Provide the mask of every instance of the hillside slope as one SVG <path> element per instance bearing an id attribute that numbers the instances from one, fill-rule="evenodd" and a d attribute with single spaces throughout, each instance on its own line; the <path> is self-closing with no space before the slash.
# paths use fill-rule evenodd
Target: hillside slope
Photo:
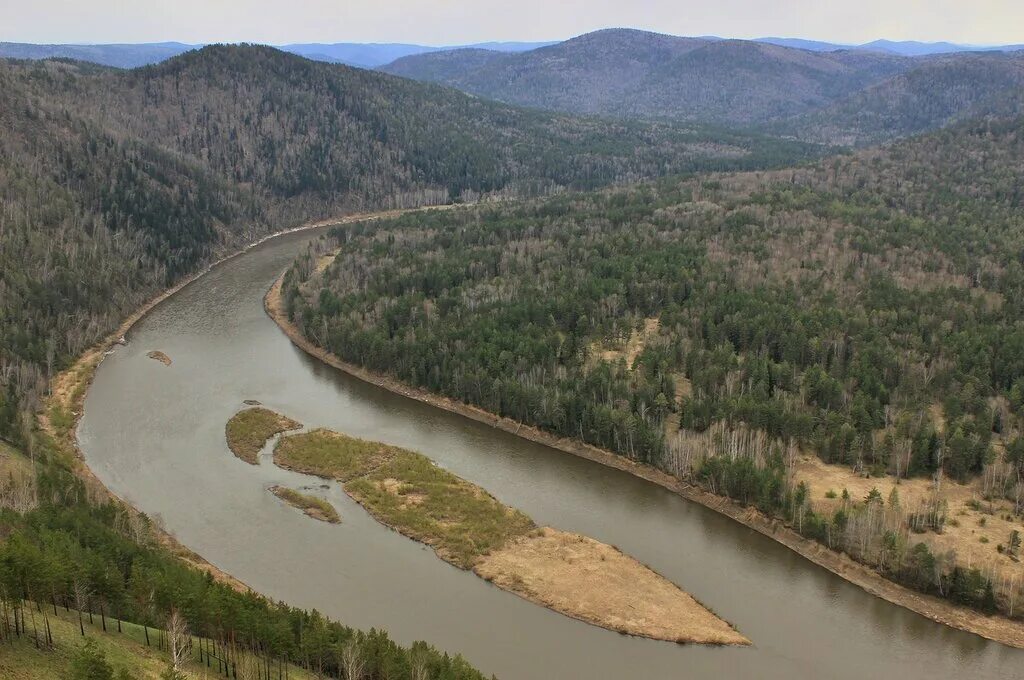
<path id="1" fill-rule="evenodd" d="M 762 167 L 803 158 L 814 148 L 760 137 L 674 126 L 606 122 L 524 110 L 370 71 L 314 62 L 266 47 L 214 45 L 156 65 L 127 72 L 74 62 L 0 62 L 0 150 L 0 432 L 0 436 L 18 439 L 17 410 L 31 407 L 50 375 L 144 299 L 223 254 L 268 232 L 313 219 L 362 209 L 413 206 L 492 196 L 529 195 L 714 167 Z"/>
<path id="2" fill-rule="evenodd" d="M 442 83 L 482 96 L 526 106 L 582 113 L 630 117 L 690 120 L 714 120 L 746 124 L 762 122 L 801 113 L 912 67 L 912 60 L 893 55 L 851 51 L 815 52 L 749 41 L 678 37 L 625 29 L 612 29 L 590 33 L 559 44 L 520 54 L 488 55 L 463 50 L 405 57 L 381 69 L 405 77 Z"/>
<path id="3" fill-rule="evenodd" d="M 1024 232 L 1024 197 L 1019 180 L 1024 164 L 1024 117 L 1007 122 L 976 121 L 892 145 L 791 170 L 673 180 L 533 202 L 487 206 L 337 231 L 318 250 L 343 248 L 326 271 L 314 268 L 316 251 L 301 256 L 282 282 L 289 319 L 341 360 L 505 418 L 644 462 L 791 522 L 796 531 L 859 559 L 897 581 L 988 613 L 998 609 L 1019 619 L 1024 569 L 1016 558 L 1024 513 Z"/>
<path id="4" fill-rule="evenodd" d="M 959 121 L 982 116 L 1011 117 L 1024 111 L 1024 52 L 967 54 L 926 60 L 911 70 L 841 99 L 821 110 L 782 123 L 772 129 L 810 140 L 822 140 L 845 145 L 863 145 L 933 130 Z"/>
<path id="5" fill-rule="evenodd" d="M 867 49 L 798 49 L 799 41 L 779 45 L 756 41 L 684 38 L 620 29 L 592 33 L 549 47 L 518 54 L 462 50 L 412 56 L 395 61 L 381 70 L 408 78 L 445 84 L 485 97 L 531 107 L 628 119 L 708 121 L 755 127 L 801 139 L 838 145 L 863 145 L 933 130 L 957 121 L 982 116 L 1014 116 L 1024 111 L 1024 51 L 965 52 L 914 57 Z"/>

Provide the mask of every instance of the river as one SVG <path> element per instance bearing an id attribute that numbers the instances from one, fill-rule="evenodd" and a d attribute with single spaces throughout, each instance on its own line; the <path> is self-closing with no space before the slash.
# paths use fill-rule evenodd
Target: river
<path id="1" fill-rule="evenodd" d="M 363 383 L 313 359 L 294 347 L 261 307 L 264 292 L 315 232 L 282 235 L 226 262 L 158 305 L 102 364 L 88 393 L 77 435 L 89 466 L 110 489 L 159 521 L 186 546 L 264 594 L 304 608 L 314 608 L 351 626 L 384 628 L 402 644 L 421 638 L 503 678 L 852 678 L 1019 678 L 1024 676 L 1024 653 L 941 625 L 868 594 L 756 532 L 658 486 Z M 280 501 L 265 489 L 272 484 L 319 485 L 324 482 L 276 468 L 266 457 L 258 467 L 237 460 L 225 446 L 224 425 L 250 398 L 304 423 L 417 450 L 543 524 L 582 533 L 622 549 L 681 586 L 753 641 L 749 649 L 685 646 L 623 636 L 564 617 L 493 586 L 438 559 L 431 550 L 376 523 L 333 482 L 324 492 L 343 516 L 340 526 L 314 521 Z M 145 356 L 150 349 L 164 351 L 173 362 L 169 367 Z"/>

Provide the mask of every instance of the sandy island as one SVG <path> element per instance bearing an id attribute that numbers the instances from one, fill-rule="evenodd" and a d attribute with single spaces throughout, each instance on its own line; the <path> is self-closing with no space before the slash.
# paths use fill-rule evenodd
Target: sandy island
<path id="1" fill-rule="evenodd" d="M 439 467 L 422 454 L 377 442 L 362 440 L 324 429 L 279 438 L 274 450 L 274 462 L 281 467 L 339 481 L 347 493 L 381 523 L 410 538 L 431 546 L 440 558 L 460 568 L 470 570 L 503 589 L 568 616 L 616 632 L 672 642 L 729 645 L 748 645 L 750 641 L 672 582 L 612 546 L 581 535 L 536 526 L 527 515 L 498 501 L 487 491 Z"/>
<path id="2" fill-rule="evenodd" d="M 545 527 L 517 539 L 503 548 L 481 559 L 473 569 L 478 575 L 511 592 L 577 619 L 626 634 L 686 643 L 746 645 L 751 642 L 688 594 L 654 571 L 613 547 L 585 536 Z"/>

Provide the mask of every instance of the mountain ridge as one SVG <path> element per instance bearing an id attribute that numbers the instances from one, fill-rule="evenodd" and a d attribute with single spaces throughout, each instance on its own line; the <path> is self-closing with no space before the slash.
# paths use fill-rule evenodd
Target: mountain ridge
<path id="1" fill-rule="evenodd" d="M 523 53 L 496 56 L 453 51 L 405 57 L 379 69 L 395 75 L 437 82 L 482 96 L 519 105 L 586 114 L 630 118 L 690 120 L 715 120 L 736 125 L 754 125 L 788 115 L 795 115 L 912 67 L 913 61 L 905 57 L 853 51 L 814 52 L 749 41 L 678 37 L 630 29 L 608 29 L 583 35 L 555 45 Z"/>
<path id="2" fill-rule="evenodd" d="M 528 52 L 501 55 L 457 50 L 405 57 L 379 69 L 395 75 L 447 85 L 481 96 L 522 106 L 623 119 L 691 121 L 714 121 L 727 125 L 759 129 L 817 142 L 844 145 L 873 143 L 933 129 L 957 120 L 984 115 L 1012 116 L 1024 111 L 1024 103 L 1012 94 L 1021 87 L 1017 64 L 1024 63 L 1024 51 L 991 51 L 905 56 L 889 51 L 805 49 L 767 42 L 678 37 L 628 29 L 608 29 Z"/>
<path id="3" fill-rule="evenodd" d="M 125 71 L 72 61 L 0 61 L 0 203 L 5 206 L 0 241 L 0 437 L 17 441 L 22 413 L 36 409 L 52 375 L 141 302 L 219 257 L 276 229 L 356 211 L 543 194 L 681 172 L 788 164 L 812 155 L 817 147 L 691 127 L 614 122 L 523 109 L 369 70 L 316 62 L 263 46 L 211 46 L 150 66 Z"/>
<path id="4" fill-rule="evenodd" d="M 410 56 L 462 49 L 482 49 L 502 53 L 516 53 L 555 45 L 573 38 L 560 41 L 492 41 L 442 46 L 411 43 L 370 42 L 285 43 L 274 47 L 316 60 L 368 68 L 383 67 L 398 59 Z M 0 41 L 0 58 L 46 59 L 51 58 L 71 58 L 119 68 L 131 68 L 160 62 L 180 53 L 214 43 L 187 43 L 172 41 L 145 43 L 59 43 L 49 44 L 6 42 Z M 969 51 L 1007 51 L 1024 49 L 1024 44 L 992 45 L 971 45 L 948 42 L 897 41 L 881 39 L 861 44 L 848 44 L 809 39 L 768 36 L 747 41 L 814 51 L 829 52 L 849 50 L 874 51 L 903 56 L 921 56 Z M 722 41 L 731 39 L 718 36 L 694 36 L 691 40 Z M 611 28 L 602 30 L 622 30 Z"/>

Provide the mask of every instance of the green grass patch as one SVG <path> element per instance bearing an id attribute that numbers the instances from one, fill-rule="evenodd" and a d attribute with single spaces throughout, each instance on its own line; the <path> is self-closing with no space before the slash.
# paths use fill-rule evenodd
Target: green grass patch
<path id="1" fill-rule="evenodd" d="M 272 486 L 269 490 L 276 496 L 290 505 L 301 510 L 310 517 L 331 523 L 340 523 L 340 517 L 335 508 L 328 502 L 315 496 L 309 495 L 283 486 Z"/>
<path id="2" fill-rule="evenodd" d="M 70 431 L 74 424 L 74 416 L 70 411 L 55 404 L 49 408 L 49 418 L 52 425 L 57 432 L 62 435 L 66 435 Z"/>
<path id="3" fill-rule="evenodd" d="M 463 568 L 470 568 L 481 557 L 502 546 L 511 538 L 519 536 L 535 528 L 533 521 L 522 513 L 501 503 L 483 489 L 437 466 L 428 458 L 418 453 L 377 442 L 363 440 L 320 428 L 312 432 L 283 437 L 275 447 L 274 462 L 281 466 L 305 473 L 342 481 L 346 492 L 371 513 L 376 519 L 405 535 L 432 546 L 441 558 Z"/>
<path id="4" fill-rule="evenodd" d="M 9 471 L 22 472 L 28 472 L 31 468 L 30 460 L 22 452 L 0 440 L 0 474 L 5 474 Z"/>
<path id="5" fill-rule="evenodd" d="M 368 441 L 346 436 L 326 429 L 318 429 L 310 432 L 281 438 L 274 449 L 274 462 L 280 466 L 297 471 L 343 482 L 368 473 L 395 455 L 400 449 L 377 442 Z"/>
<path id="6" fill-rule="evenodd" d="M 170 659 L 163 631 L 153 627 L 148 628 L 149 645 L 146 644 L 146 632 L 141 625 L 122 621 L 120 633 L 116 619 L 106 618 L 107 631 L 103 631 L 100 617 L 94 614 L 92 624 L 87 614 L 82 616 L 86 637 L 81 636 L 76 610 L 68 612 L 58 606 L 56 617 L 51 606 L 47 605 L 43 608 L 49 621 L 53 642 L 52 648 L 44 643 L 37 647 L 32 625 L 32 614 L 41 640 L 45 641 L 43 611 L 25 611 L 28 622 L 28 634 L 5 641 L 0 646 L 0 678 L 7 680 L 50 680 L 70 677 L 72 661 L 86 638 L 93 641 L 113 670 L 115 679 L 121 673 L 136 680 L 159 680 L 169 664 Z M 201 638 L 194 637 L 192 655 L 184 670 L 188 679 L 217 676 L 199 662 L 198 653 Z M 294 680 L 308 680 L 311 675 L 294 666 L 288 666 L 288 677 Z M 217 667 L 215 661 L 211 670 L 216 671 Z"/>
<path id="7" fill-rule="evenodd" d="M 226 424 L 226 438 L 229 449 L 239 458 L 251 464 L 257 464 L 257 458 L 260 451 L 269 439 L 278 433 L 301 428 L 302 424 L 262 407 L 243 409 L 235 414 Z"/>
<path id="8" fill-rule="evenodd" d="M 477 559 L 501 547 L 510 539 L 524 534 L 536 527 L 533 521 L 523 513 L 501 503 L 483 489 L 437 466 L 429 459 L 417 453 L 400 450 L 393 457 L 370 474 L 353 479 L 345 484 L 345 489 L 376 518 L 403 534 L 432 546 L 442 558 L 462 568 L 471 568 Z"/>

